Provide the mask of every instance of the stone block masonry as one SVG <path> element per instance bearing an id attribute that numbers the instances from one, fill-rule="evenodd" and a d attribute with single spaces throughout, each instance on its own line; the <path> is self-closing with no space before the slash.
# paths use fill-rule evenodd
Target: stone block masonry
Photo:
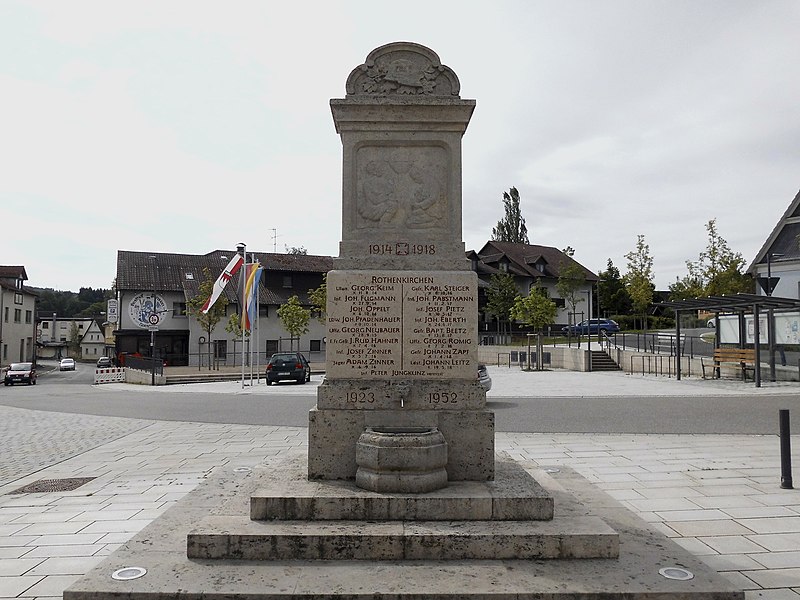
<path id="1" fill-rule="evenodd" d="M 331 100 L 332 115 L 343 146 L 342 237 L 335 270 L 328 273 L 326 381 L 318 388 L 317 406 L 309 415 L 309 478 L 322 480 L 353 479 L 356 473 L 355 445 L 366 427 L 438 429 L 446 439 L 448 479 L 488 481 L 494 476 L 494 417 L 485 408 L 485 393 L 477 381 L 477 278 L 465 257 L 462 238 L 461 143 L 476 102 L 460 99 L 458 77 L 429 49 L 414 43 L 400 42 L 376 48 L 347 78 L 347 98 Z"/>

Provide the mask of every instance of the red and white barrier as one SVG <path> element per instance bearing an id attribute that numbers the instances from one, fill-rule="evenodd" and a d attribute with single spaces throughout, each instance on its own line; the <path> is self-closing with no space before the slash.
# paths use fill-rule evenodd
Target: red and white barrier
<path id="1" fill-rule="evenodd" d="M 94 383 L 97 384 L 115 382 L 125 382 L 125 369 L 121 367 L 112 367 L 110 368 L 100 368 L 96 369 Z"/>

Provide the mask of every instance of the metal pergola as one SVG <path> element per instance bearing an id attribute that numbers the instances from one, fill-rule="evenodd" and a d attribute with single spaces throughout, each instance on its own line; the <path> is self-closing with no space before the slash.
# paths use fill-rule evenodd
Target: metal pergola
<path id="1" fill-rule="evenodd" d="M 765 310 L 768 314 L 767 327 L 771 381 L 775 381 L 775 339 L 774 312 L 800 311 L 800 300 L 796 299 L 739 293 L 734 295 L 728 295 L 672 301 L 658 303 L 658 306 L 674 309 L 675 313 L 677 343 L 676 344 L 676 379 L 681 380 L 680 314 L 689 311 L 705 310 L 716 313 L 715 321 L 717 334 L 715 340 L 715 348 L 719 347 L 719 312 L 739 313 L 739 346 L 744 348 L 746 336 L 745 314 L 752 314 L 754 322 L 754 343 L 755 355 L 754 376 L 756 388 L 761 386 L 760 316 Z"/>

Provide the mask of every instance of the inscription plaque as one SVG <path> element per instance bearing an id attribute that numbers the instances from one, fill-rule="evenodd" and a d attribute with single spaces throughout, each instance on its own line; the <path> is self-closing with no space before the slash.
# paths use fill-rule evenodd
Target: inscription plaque
<path id="1" fill-rule="evenodd" d="M 470 272 L 375 271 L 345 272 L 332 271 L 328 275 L 328 351 L 331 355 L 327 367 L 328 378 L 475 379 L 477 322 L 477 286 L 475 274 Z"/>

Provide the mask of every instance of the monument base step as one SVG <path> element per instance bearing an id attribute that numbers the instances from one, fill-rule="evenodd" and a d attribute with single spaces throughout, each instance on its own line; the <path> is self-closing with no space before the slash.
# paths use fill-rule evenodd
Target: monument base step
<path id="1" fill-rule="evenodd" d="M 617 558 L 619 553 L 619 536 L 598 517 L 559 518 L 548 521 L 396 521 L 374 522 L 348 521 L 253 521 L 245 517 L 207 517 L 188 535 L 187 552 L 189 558 L 208 559 L 267 560 L 378 560 L 383 561 L 428 560 L 604 558 Z"/>
<path id="2" fill-rule="evenodd" d="M 187 555 L 187 534 L 207 516 L 248 516 L 250 495 L 286 464 L 279 458 L 249 473 L 234 472 L 235 465 L 224 467 L 65 591 L 63 600 L 90 600 L 134 598 L 138 600 L 206 600 L 214 597 L 232 600 L 324 599 L 341 598 L 371 600 L 377 597 L 392 600 L 452 599 L 509 600 L 590 600 L 690 600 L 743 600 L 744 594 L 694 556 L 649 526 L 627 509 L 565 466 L 553 475 L 532 468 L 528 469 L 555 501 L 555 520 L 592 516 L 599 518 L 620 535 L 619 558 L 543 560 L 416 560 L 392 561 L 323 560 L 265 561 L 189 559 Z M 113 580 L 111 574 L 124 567 L 143 567 L 147 572 L 140 578 L 124 581 Z M 692 572 L 689 580 L 666 579 L 659 571 L 670 566 Z"/>
<path id="3" fill-rule="evenodd" d="M 445 488 L 421 494 L 378 493 L 358 488 L 353 481 L 308 481 L 305 466 L 299 458 L 287 462 L 280 471 L 265 475 L 264 486 L 251 494 L 250 517 L 255 520 L 395 520 L 399 521 L 466 520 L 547 520 L 553 518 L 554 505 L 552 496 L 526 471 L 514 461 L 495 461 L 495 481 L 481 482 L 450 481 Z"/>

